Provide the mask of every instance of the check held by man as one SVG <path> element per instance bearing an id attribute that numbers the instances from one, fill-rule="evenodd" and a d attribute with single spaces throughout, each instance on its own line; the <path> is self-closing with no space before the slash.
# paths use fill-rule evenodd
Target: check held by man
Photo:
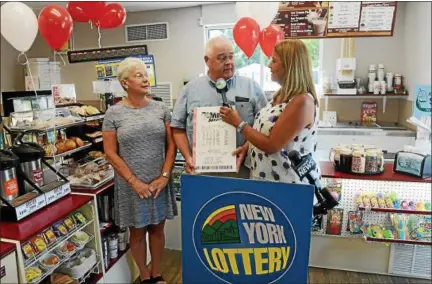
<path id="1" fill-rule="evenodd" d="M 211 127 L 207 125 L 211 122 L 203 120 L 203 117 L 212 116 L 219 121 L 219 108 L 225 104 L 237 108 L 243 121 L 253 126 L 254 119 L 259 110 L 266 105 L 267 101 L 262 91 L 256 82 L 251 79 L 234 74 L 234 51 L 232 43 L 224 37 L 211 38 L 207 43 L 204 58 L 208 68 L 207 76 L 198 77 L 184 86 L 179 95 L 174 108 L 171 123 L 176 144 L 185 159 L 186 173 L 205 172 L 210 175 L 214 174 L 234 177 L 249 178 L 249 169 L 243 165 L 244 158 L 246 157 L 248 146 L 244 138 L 238 130 L 225 124 L 221 121 Z M 232 153 L 237 146 L 237 161 L 238 173 L 227 168 L 218 170 L 203 168 L 210 166 L 232 166 Z M 231 151 L 230 155 L 225 155 L 227 159 L 216 159 L 223 151 Z M 222 78 L 226 84 L 223 93 L 217 86 Z M 210 157 L 204 147 L 220 152 Z M 215 146 L 209 147 L 213 142 L 207 142 L 219 139 L 219 147 Z M 232 171 L 223 175 L 220 171 Z M 211 109 L 199 109 L 203 107 L 214 107 Z M 225 143 L 225 136 L 228 142 Z M 195 146 L 195 156 L 193 151 Z"/>

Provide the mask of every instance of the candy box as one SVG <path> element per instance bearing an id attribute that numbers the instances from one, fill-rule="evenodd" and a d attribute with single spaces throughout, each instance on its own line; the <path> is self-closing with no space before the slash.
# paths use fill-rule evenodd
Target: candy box
<path id="1" fill-rule="evenodd" d="M 67 235 L 68 233 L 67 227 L 65 226 L 64 222 L 60 221 L 53 225 L 54 232 L 56 236 L 60 238 Z"/>
<path id="2" fill-rule="evenodd" d="M 34 256 L 35 255 L 35 251 L 30 241 L 25 243 L 22 246 L 22 251 L 25 259 L 28 259 Z"/>
<path id="3" fill-rule="evenodd" d="M 52 228 L 47 228 L 49 229 L 46 229 L 43 233 L 44 238 L 47 244 L 50 244 L 55 242 L 56 240 L 56 236 Z"/>
<path id="4" fill-rule="evenodd" d="M 46 242 L 41 234 L 36 235 L 31 241 L 32 244 L 34 249 L 35 249 L 36 253 L 39 253 L 45 251 L 47 248 Z"/>

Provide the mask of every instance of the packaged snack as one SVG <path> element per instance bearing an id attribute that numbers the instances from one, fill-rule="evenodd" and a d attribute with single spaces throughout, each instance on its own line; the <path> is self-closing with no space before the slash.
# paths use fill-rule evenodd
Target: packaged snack
<path id="1" fill-rule="evenodd" d="M 31 244 L 31 242 L 26 242 L 28 243 L 23 244 L 22 249 L 23 254 L 26 260 L 27 259 L 28 259 L 34 256 L 35 252 Z"/>
<path id="2" fill-rule="evenodd" d="M 370 199 L 370 203 L 372 208 L 378 208 L 378 201 L 376 197 L 377 196 L 371 195 Z"/>
<path id="3" fill-rule="evenodd" d="M 377 117 L 377 103 L 375 102 L 363 102 L 361 112 L 361 123 L 364 124 L 369 124 L 376 123 Z"/>
<path id="4" fill-rule="evenodd" d="M 418 201 L 420 202 L 417 202 L 416 206 L 416 210 L 419 211 L 425 211 L 425 205 L 422 201 Z"/>
<path id="5" fill-rule="evenodd" d="M 53 226 L 54 232 L 57 237 L 62 237 L 66 235 L 67 235 L 68 231 L 66 227 L 63 222 L 58 222 Z"/>
<path id="6" fill-rule="evenodd" d="M 44 238 L 47 244 L 50 244 L 56 241 L 56 236 L 52 228 L 48 228 L 50 229 L 46 229 L 43 233 Z"/>
<path id="7" fill-rule="evenodd" d="M 397 238 L 400 240 L 408 240 L 409 238 L 407 223 L 407 216 L 403 214 L 391 214 L 390 217 L 394 228 L 397 233 Z"/>
<path id="8" fill-rule="evenodd" d="M 361 234 L 362 232 L 361 227 L 363 222 L 362 219 L 362 213 L 360 212 L 355 211 L 352 211 L 348 212 L 348 231 L 352 234 Z"/>
<path id="9" fill-rule="evenodd" d="M 357 192 L 355 195 L 355 200 L 356 204 L 358 207 L 362 207 L 364 206 L 362 197 L 360 192 Z"/>
<path id="10" fill-rule="evenodd" d="M 72 242 L 66 241 L 59 246 L 57 250 L 57 253 L 61 255 L 68 255 L 75 252 L 76 251 L 76 247 Z"/>
<path id="11" fill-rule="evenodd" d="M 31 242 L 36 252 L 37 253 L 45 251 L 47 248 L 47 246 L 42 235 L 38 235 L 32 239 Z"/>
<path id="12" fill-rule="evenodd" d="M 331 183 L 327 185 L 328 192 L 329 191 L 335 199 L 336 201 L 340 202 L 341 200 L 342 194 L 341 196 L 342 187 L 341 183 Z"/>
<path id="13" fill-rule="evenodd" d="M 69 217 L 64 220 L 64 224 L 65 224 L 68 230 L 71 230 L 75 228 L 75 223 L 71 217 Z"/>
<path id="14" fill-rule="evenodd" d="M 378 193 L 377 195 L 378 207 L 381 208 L 386 208 L 386 203 L 384 197 L 382 193 Z"/>
<path id="15" fill-rule="evenodd" d="M 73 216 L 75 220 L 75 222 L 81 224 L 85 224 L 87 221 L 83 214 L 79 212 L 77 212 L 73 214 Z"/>
<path id="16" fill-rule="evenodd" d="M 29 267 L 25 269 L 25 275 L 26 281 L 27 283 L 34 282 L 42 276 L 42 271 L 37 267 Z"/>
<path id="17" fill-rule="evenodd" d="M 343 213 L 343 209 L 333 209 L 328 211 L 327 220 L 326 234 L 337 235 L 341 235 L 342 227 Z"/>
<path id="18" fill-rule="evenodd" d="M 58 256 L 52 253 L 49 253 L 49 254 L 45 256 L 41 262 L 42 264 L 48 268 L 52 267 L 58 264 L 60 260 Z"/>

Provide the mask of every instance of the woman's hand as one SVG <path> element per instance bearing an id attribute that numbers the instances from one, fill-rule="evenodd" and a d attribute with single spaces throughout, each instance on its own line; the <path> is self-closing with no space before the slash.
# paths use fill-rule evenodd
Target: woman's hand
<path id="1" fill-rule="evenodd" d="M 237 111 L 232 109 L 233 108 L 225 107 L 221 107 L 220 110 L 220 115 L 223 121 L 237 128 L 238 126 L 242 121 Z"/>
<path id="2" fill-rule="evenodd" d="M 149 186 L 149 189 L 154 195 L 155 200 L 159 195 L 162 190 L 166 187 L 168 182 L 168 178 L 166 177 L 161 176 L 151 182 Z"/>
<path id="3" fill-rule="evenodd" d="M 148 185 L 143 182 L 139 179 L 135 177 L 134 176 L 130 182 L 130 184 L 132 188 L 141 199 L 145 199 L 150 197 L 152 195 Z"/>
<path id="4" fill-rule="evenodd" d="M 247 154 L 249 145 L 249 142 L 246 142 L 246 143 L 236 149 L 232 154 L 234 157 L 234 154 L 237 158 L 236 163 L 237 169 L 237 173 L 239 172 L 241 164 L 242 164 Z"/>

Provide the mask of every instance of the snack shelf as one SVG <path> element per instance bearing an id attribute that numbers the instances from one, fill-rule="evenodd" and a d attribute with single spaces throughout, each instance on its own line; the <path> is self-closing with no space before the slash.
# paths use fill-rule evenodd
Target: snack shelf
<path id="1" fill-rule="evenodd" d="M 366 242 L 373 242 L 392 243 L 402 244 L 419 245 L 427 245 L 432 246 L 432 241 L 421 241 L 407 240 L 391 239 L 375 238 L 369 237 L 365 237 Z"/>
<path id="2" fill-rule="evenodd" d="M 109 260 L 109 264 L 107 268 L 106 267 L 106 272 L 104 273 L 108 273 L 108 272 L 117 262 L 119 260 L 124 256 L 122 255 L 125 255 L 130 248 L 129 244 L 128 243 L 124 251 L 119 251 L 118 254 L 117 258 L 111 259 Z"/>
<path id="3" fill-rule="evenodd" d="M 48 246 L 46 250 L 42 252 L 37 254 L 24 262 L 24 266 L 27 268 L 32 266 L 37 262 L 41 260 L 47 255 L 50 253 L 52 253 L 55 249 L 59 248 L 62 243 L 69 240 L 71 238 L 72 238 L 75 233 L 81 231 L 90 224 L 94 223 L 94 218 L 86 223 L 76 227 L 70 232 L 65 236 L 62 238 L 57 238 L 55 242 Z M 89 242 L 90 240 L 90 234 L 89 236 Z"/>
<path id="4" fill-rule="evenodd" d="M 44 158 L 49 159 L 59 158 L 63 157 L 68 156 L 91 147 L 92 145 L 92 143 L 88 143 L 83 146 L 75 148 L 75 149 L 58 154 L 57 154 L 53 156 L 47 156 Z"/>
<path id="5" fill-rule="evenodd" d="M 405 214 L 422 215 L 432 215 L 432 211 L 423 211 L 411 210 L 403 209 L 383 208 L 378 208 L 362 207 L 358 207 L 359 211 L 363 211 L 367 212 L 371 211 L 373 212 L 392 213 L 401 213 Z"/>

